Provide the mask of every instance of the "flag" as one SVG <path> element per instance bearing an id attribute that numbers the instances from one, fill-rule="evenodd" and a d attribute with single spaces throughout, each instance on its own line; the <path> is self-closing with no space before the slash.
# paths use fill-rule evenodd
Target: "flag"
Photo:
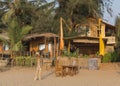
<path id="1" fill-rule="evenodd" d="M 104 50 L 105 52 L 104 47 L 105 49 L 104 45 L 104 41 L 102 37 L 102 36 L 101 32 L 102 34 L 101 30 L 102 32 L 101 27 L 101 19 L 98 20 L 99 33 L 99 54 L 103 56 L 104 56 Z"/>
<path id="2" fill-rule="evenodd" d="M 104 41 L 101 34 L 100 33 L 99 43 L 99 47 L 100 55 L 104 56 Z"/>
<path id="3" fill-rule="evenodd" d="M 63 50 L 64 49 L 64 45 L 63 34 L 62 21 L 62 17 L 60 17 L 60 50 Z"/>

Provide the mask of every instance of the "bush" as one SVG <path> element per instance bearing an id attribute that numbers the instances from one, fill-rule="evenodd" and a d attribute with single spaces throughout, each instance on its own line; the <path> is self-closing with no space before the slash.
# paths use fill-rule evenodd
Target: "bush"
<path id="1" fill-rule="evenodd" d="M 24 65 L 25 58 L 23 57 L 16 57 L 15 60 L 16 65 L 20 66 Z"/>
<path id="2" fill-rule="evenodd" d="M 72 57 L 76 57 L 77 59 L 79 51 L 78 48 L 76 51 L 72 53 L 73 52 L 69 52 L 66 50 L 63 51 L 63 56 Z"/>
<path id="3" fill-rule="evenodd" d="M 119 62 L 120 61 L 119 54 L 117 52 L 113 52 L 112 54 L 111 52 L 111 62 Z"/>
<path id="4" fill-rule="evenodd" d="M 26 57 L 25 60 L 25 66 L 32 66 L 31 59 L 32 61 L 31 57 Z"/>
<path id="5" fill-rule="evenodd" d="M 14 59 L 16 64 L 16 66 L 31 66 L 36 65 L 36 58 L 28 57 L 24 57 L 20 56 L 22 57 L 17 57 Z"/>
<path id="6" fill-rule="evenodd" d="M 89 58 L 89 55 L 86 54 L 86 55 L 81 56 L 84 58 Z"/>
<path id="7" fill-rule="evenodd" d="M 107 53 L 103 56 L 102 61 L 103 63 L 106 62 L 104 63 L 109 62 L 116 62 L 120 61 L 119 54 L 117 52 L 113 52 L 111 53 Z"/>
<path id="8" fill-rule="evenodd" d="M 110 62 L 111 62 L 111 53 L 107 53 L 103 56 L 102 61 L 103 63 Z"/>

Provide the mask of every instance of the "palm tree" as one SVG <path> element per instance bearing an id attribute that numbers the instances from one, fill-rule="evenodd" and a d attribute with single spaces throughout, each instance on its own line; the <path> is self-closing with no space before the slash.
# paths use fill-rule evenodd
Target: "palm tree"
<path id="1" fill-rule="evenodd" d="M 28 22 L 25 21 L 23 17 L 23 19 L 20 18 L 24 16 L 22 15 L 25 15 L 23 10 L 21 10 L 22 5 L 23 1 L 22 3 L 20 0 L 15 0 L 14 2 L 9 4 L 10 7 L 8 11 L 4 14 L 3 19 L 2 19 L 4 24 L 6 25 L 8 29 L 7 29 L 9 40 L 11 53 L 11 57 L 13 57 L 14 51 L 19 51 L 22 44 L 21 40 L 22 40 L 25 35 L 32 29 L 32 26 L 29 25 Z M 25 1 L 24 4 L 25 3 L 26 3 Z"/>
<path id="2" fill-rule="evenodd" d="M 32 29 L 31 33 L 36 33 L 51 32 L 52 31 L 53 23 L 54 19 L 53 21 L 54 17 L 54 12 L 55 2 L 54 1 L 52 2 L 48 2 L 43 0 L 41 2 L 41 0 L 36 2 L 38 3 L 33 5 L 36 7 L 34 11 L 34 18 L 32 18 L 32 27 L 33 25 L 34 29 Z"/>

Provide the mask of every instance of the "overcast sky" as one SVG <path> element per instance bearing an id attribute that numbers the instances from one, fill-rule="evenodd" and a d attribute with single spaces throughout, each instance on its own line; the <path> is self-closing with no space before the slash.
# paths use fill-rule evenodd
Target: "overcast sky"
<path id="1" fill-rule="evenodd" d="M 113 0 L 112 9 L 113 10 L 112 15 L 114 16 L 111 17 L 106 11 L 104 14 L 104 18 L 103 19 L 107 22 L 113 25 L 114 25 L 116 16 L 120 14 L 120 0 Z"/>

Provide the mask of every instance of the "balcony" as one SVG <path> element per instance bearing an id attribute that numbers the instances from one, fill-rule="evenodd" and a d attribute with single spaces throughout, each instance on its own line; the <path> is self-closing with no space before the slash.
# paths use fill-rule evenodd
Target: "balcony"
<path id="1" fill-rule="evenodd" d="M 115 36 L 111 36 L 109 37 L 105 37 L 107 40 L 107 44 L 115 44 L 116 43 L 115 38 Z"/>

